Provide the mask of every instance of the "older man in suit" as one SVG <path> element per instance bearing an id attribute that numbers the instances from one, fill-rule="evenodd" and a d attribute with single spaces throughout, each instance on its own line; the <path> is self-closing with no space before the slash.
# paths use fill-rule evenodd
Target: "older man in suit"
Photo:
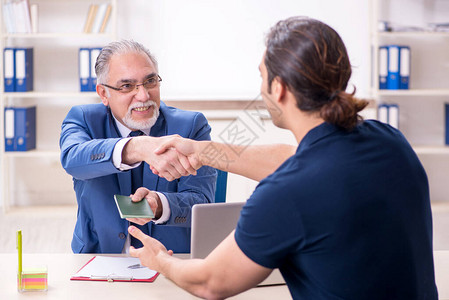
<path id="1" fill-rule="evenodd" d="M 63 121 L 60 142 L 62 166 L 73 178 L 78 205 L 77 219 L 72 242 L 73 253 L 125 253 L 130 245 L 141 247 L 140 241 L 128 235 L 127 230 L 130 223 L 139 225 L 142 230 L 160 241 L 168 248 L 176 252 L 190 252 L 190 216 L 191 208 L 194 204 L 212 202 L 215 189 L 216 173 L 215 169 L 208 167 L 201 168 L 196 175 L 173 180 L 181 175 L 187 175 L 190 167 L 187 159 L 178 160 L 178 153 L 172 150 L 163 161 L 152 152 L 161 142 L 164 136 L 175 134 L 197 140 L 210 140 L 211 129 L 203 115 L 197 112 L 190 112 L 166 106 L 160 99 L 160 86 L 161 78 L 158 73 L 157 62 L 148 50 L 138 42 L 125 40 L 111 43 L 103 48 L 97 59 L 95 68 L 98 83 L 96 89 L 103 103 L 74 106 Z M 151 190 L 151 196 L 146 199 L 137 199 L 135 195 L 132 201 L 148 201 L 155 214 L 155 219 L 121 219 L 113 199 L 114 194 L 129 195 L 142 186 Z M 153 174 L 149 168 L 168 161 L 168 166 L 164 179 Z"/>

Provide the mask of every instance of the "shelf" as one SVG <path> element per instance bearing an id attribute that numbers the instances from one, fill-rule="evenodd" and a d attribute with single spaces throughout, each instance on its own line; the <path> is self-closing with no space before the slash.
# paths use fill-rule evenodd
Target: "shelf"
<path id="1" fill-rule="evenodd" d="M 425 154 L 432 155 L 436 154 L 445 155 L 449 155 L 449 146 L 413 146 L 413 148 L 416 154 L 421 155 L 427 155 Z"/>
<path id="2" fill-rule="evenodd" d="M 78 33 L 74 32 L 70 33 L 65 33 L 59 32 L 61 33 L 20 33 L 2 34 L 0 37 L 3 38 L 14 38 L 37 39 L 44 39 L 53 38 L 57 39 L 64 38 L 90 38 L 88 39 L 97 38 L 101 38 L 114 39 L 115 36 L 111 33 L 100 33 L 96 34 L 92 33 Z"/>
<path id="3" fill-rule="evenodd" d="M 9 98 L 47 98 L 51 97 L 52 98 L 80 98 L 78 97 L 87 98 L 91 98 L 98 97 L 98 94 L 95 92 L 21 92 L 10 92 L 8 93 L 3 93 L 3 96 Z"/>
<path id="4" fill-rule="evenodd" d="M 380 96 L 449 96 L 449 89 L 410 89 L 406 90 L 372 90 L 372 94 Z"/>
<path id="5" fill-rule="evenodd" d="M 60 150 L 31 150 L 27 151 L 8 151 L 4 153 L 5 158 L 25 157 L 52 157 L 59 158 L 60 154 Z"/>
<path id="6" fill-rule="evenodd" d="M 404 37 L 408 38 L 413 37 L 421 38 L 422 37 L 442 37 L 449 38 L 449 32 L 444 32 L 424 31 L 419 31 L 401 32 L 398 31 L 394 32 L 379 32 L 377 33 L 379 37 L 386 37 L 391 38 Z"/>

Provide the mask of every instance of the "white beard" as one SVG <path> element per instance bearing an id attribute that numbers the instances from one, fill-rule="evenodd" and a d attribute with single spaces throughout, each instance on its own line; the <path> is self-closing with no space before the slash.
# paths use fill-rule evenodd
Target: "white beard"
<path id="1" fill-rule="evenodd" d="M 138 130 L 143 130 L 150 129 L 156 122 L 158 118 L 160 113 L 158 108 L 155 102 L 150 100 L 143 103 L 135 103 L 134 105 L 130 106 L 127 113 L 123 119 L 123 123 L 129 128 L 135 129 Z M 153 116 L 150 118 L 146 120 L 141 121 L 137 121 L 132 119 L 132 109 L 141 107 L 145 107 L 143 106 L 151 106 L 154 108 L 153 111 Z"/>

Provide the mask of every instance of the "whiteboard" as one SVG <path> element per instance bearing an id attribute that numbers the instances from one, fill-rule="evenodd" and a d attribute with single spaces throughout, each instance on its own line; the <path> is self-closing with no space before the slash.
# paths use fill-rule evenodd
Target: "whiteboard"
<path id="1" fill-rule="evenodd" d="M 316 0 L 312 1 L 298 0 L 230 0 L 224 1 L 204 0 L 119 1 L 119 20 L 118 29 L 120 38 L 132 38 L 148 47 L 155 55 L 159 63 L 160 74 L 163 79 L 161 93 L 163 100 L 253 100 L 259 93 L 261 81 L 258 69 L 264 50 L 265 35 L 277 21 L 296 15 L 304 15 L 318 19 L 333 27 L 340 34 L 347 46 L 353 68 L 352 83 L 356 84 L 359 95 L 368 91 L 370 77 L 369 18 L 369 8 L 368 1 L 350 0 L 341 1 L 329 0 Z"/>

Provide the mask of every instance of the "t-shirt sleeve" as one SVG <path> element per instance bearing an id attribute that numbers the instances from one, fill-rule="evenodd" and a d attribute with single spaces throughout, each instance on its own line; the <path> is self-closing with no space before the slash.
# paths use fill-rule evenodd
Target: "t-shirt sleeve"
<path id="1" fill-rule="evenodd" d="M 298 197 L 295 193 L 295 189 L 291 189 L 291 182 L 284 172 L 275 172 L 274 174 L 265 179 L 260 183 L 243 208 L 241 214 L 235 233 L 235 239 L 240 249 L 252 260 L 258 264 L 268 268 L 278 268 L 286 258 L 288 254 L 298 250 L 301 246 L 304 237 L 300 213 L 296 205 L 296 201 Z"/>

